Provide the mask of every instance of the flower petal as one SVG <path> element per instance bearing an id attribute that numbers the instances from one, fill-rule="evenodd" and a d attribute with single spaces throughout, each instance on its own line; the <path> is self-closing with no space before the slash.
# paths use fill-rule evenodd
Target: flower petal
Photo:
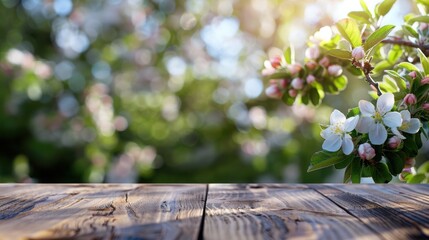
<path id="1" fill-rule="evenodd" d="M 383 115 L 391 110 L 394 104 L 394 95 L 391 93 L 385 93 L 380 96 L 377 101 L 377 109 L 380 114 Z"/>
<path id="2" fill-rule="evenodd" d="M 371 117 L 360 117 L 358 123 L 356 127 L 356 130 L 361 133 L 368 133 L 375 123 L 374 119 Z"/>
<path id="3" fill-rule="evenodd" d="M 363 116 L 373 116 L 375 113 L 375 108 L 373 104 L 365 100 L 360 100 L 359 103 L 359 108 L 362 115 Z"/>
<path id="4" fill-rule="evenodd" d="M 391 128 L 396 127 L 400 127 L 402 124 L 402 118 L 400 113 L 398 112 L 387 112 L 383 117 L 383 123 L 387 126 Z"/>
<path id="5" fill-rule="evenodd" d="M 348 134 L 346 134 L 343 139 L 342 142 L 342 150 L 345 155 L 349 155 L 354 149 L 354 145 L 351 136 Z"/>
<path id="6" fill-rule="evenodd" d="M 399 130 L 395 127 L 391 128 L 392 133 L 393 133 L 401 139 L 406 139 L 406 137 L 401 134 Z"/>
<path id="7" fill-rule="evenodd" d="M 322 146 L 322 149 L 327 150 L 325 151 L 335 152 L 339 150 L 341 146 L 342 143 L 341 138 L 339 135 L 331 135 L 325 140 Z"/>
<path id="8" fill-rule="evenodd" d="M 265 60 L 264 63 L 264 67 L 267 69 L 272 69 L 273 68 L 271 62 L 269 60 Z"/>
<path id="9" fill-rule="evenodd" d="M 402 110 L 400 113 L 403 120 L 404 121 L 410 121 L 411 117 L 411 115 L 409 111 L 407 110 Z"/>
<path id="10" fill-rule="evenodd" d="M 421 126 L 420 120 L 416 118 L 411 118 L 411 120 L 409 122 L 408 127 L 407 129 L 403 129 L 403 131 L 411 134 L 414 134 L 418 132 Z"/>
<path id="11" fill-rule="evenodd" d="M 325 139 L 326 139 L 330 136 L 334 134 L 332 130 L 332 126 L 329 126 L 329 127 L 321 131 L 321 137 Z"/>
<path id="12" fill-rule="evenodd" d="M 359 120 L 359 116 L 353 116 L 355 117 L 351 117 L 346 120 L 344 126 L 344 131 L 347 132 L 351 132 L 354 128 L 355 130 L 357 123 L 358 125 Z"/>
<path id="13" fill-rule="evenodd" d="M 380 123 L 376 123 L 371 129 L 369 133 L 369 138 L 372 144 L 376 145 L 380 145 L 384 143 L 386 141 L 387 137 L 387 131 L 384 125 Z"/>
<path id="14" fill-rule="evenodd" d="M 331 113 L 330 119 L 330 123 L 331 125 L 335 124 L 339 122 L 345 122 L 346 120 L 346 119 L 345 115 L 336 109 Z"/>

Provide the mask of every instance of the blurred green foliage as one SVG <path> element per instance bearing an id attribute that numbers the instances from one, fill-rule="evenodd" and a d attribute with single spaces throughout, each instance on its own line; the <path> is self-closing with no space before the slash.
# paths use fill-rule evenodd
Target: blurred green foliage
<path id="1" fill-rule="evenodd" d="M 331 109 L 322 104 L 318 109 L 302 106 L 287 107 L 277 101 L 267 100 L 263 92 L 264 85 L 259 74 L 268 46 L 285 46 L 290 39 L 284 33 L 301 34 L 302 49 L 305 43 L 302 39 L 322 26 L 333 22 L 327 8 L 310 21 L 304 22 L 300 20 L 313 1 L 208 1 L 198 0 L 176 1 L 163 0 L 143 1 L 83 1 L 1 0 L 0 5 L 0 36 L 0 106 L 0 182 L 258 182 L 308 182 L 341 181 L 341 173 L 332 177 L 332 168 L 310 174 L 306 173 L 310 157 L 321 145 L 318 122 L 326 122 Z M 347 109 L 349 99 L 340 97 L 350 94 L 350 89 L 338 97 L 325 99 L 330 105 L 340 109 Z M 350 83 L 355 89 L 366 84 Z M 297 32 L 296 25 L 303 26 Z"/>

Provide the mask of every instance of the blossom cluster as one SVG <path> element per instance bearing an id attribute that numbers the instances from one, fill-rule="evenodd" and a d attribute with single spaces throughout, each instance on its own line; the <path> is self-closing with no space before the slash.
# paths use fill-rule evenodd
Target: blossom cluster
<path id="1" fill-rule="evenodd" d="M 411 117 L 409 110 L 396 111 L 392 111 L 395 102 L 393 93 L 385 93 L 378 98 L 376 106 L 369 102 L 362 99 L 359 103 L 359 107 L 360 115 L 346 118 L 344 114 L 337 110 L 333 111 L 330 117 L 330 125 L 320 133 L 325 140 L 322 146 L 325 151 L 335 152 L 342 148 L 343 153 L 347 155 L 351 154 L 357 147 L 358 153 L 362 160 L 372 160 L 375 156 L 375 151 L 371 145 L 380 145 L 387 144 L 388 148 L 392 149 L 396 149 L 400 146 L 401 140 L 406 139 L 401 132 L 415 134 L 421 129 L 421 123 L 419 119 Z M 363 134 L 367 134 L 369 138 L 366 142 L 362 143 L 358 146 L 354 145 L 351 135 L 352 130 L 356 130 L 355 139 L 360 138 Z M 394 135 L 388 138 L 389 135 Z"/>
<path id="2" fill-rule="evenodd" d="M 337 42 L 330 27 L 323 28 L 312 37 L 310 42 L 311 46 L 305 50 L 305 64 L 295 63 L 288 53 L 283 56 L 276 56 L 264 62 L 264 67 L 262 70 L 262 75 L 269 80 L 269 85 L 266 89 L 266 95 L 272 98 L 282 99 L 288 104 L 294 103 L 297 99 L 306 104 L 310 101 L 317 106 L 324 97 L 324 92 L 335 93 L 344 89 L 347 80 L 343 74 L 343 67 L 334 59 L 326 55 L 324 49 L 319 45 L 328 42 Z"/>
<path id="3" fill-rule="evenodd" d="M 374 105 L 371 101 L 360 100 L 357 107 L 352 109 L 345 115 L 336 109 L 331 113 L 329 125 L 322 126 L 321 136 L 324 140 L 321 151 L 313 155 L 308 171 L 312 171 L 333 165 L 337 168 L 346 168 L 344 181 L 359 182 L 361 177 L 371 176 L 375 182 L 388 182 L 392 180 L 392 175 L 408 182 L 429 181 L 429 172 L 410 177 L 416 173 L 414 169 L 415 159 L 422 144 L 422 137 L 429 138 L 429 60 L 427 56 L 429 51 L 429 19 L 425 11 L 419 15 L 407 15 L 402 30 L 397 32 L 395 37 L 390 37 L 395 25 L 380 26 L 380 22 L 390 10 L 395 1 L 383 0 L 373 12 L 369 11 L 364 1 L 360 1 L 363 11 L 350 13 L 348 18 L 340 20 L 333 27 L 324 27 L 310 37 L 306 51 L 304 64 L 295 63 L 290 49 L 286 50 L 284 56 L 277 56 L 264 62 L 262 74 L 269 84 L 265 94 L 270 97 L 281 99 L 287 104 L 299 103 L 319 105 L 326 93 L 335 95 L 346 87 L 347 81 L 344 70 L 351 74 L 362 78 L 369 84 L 372 90 L 369 94 L 376 100 Z"/>

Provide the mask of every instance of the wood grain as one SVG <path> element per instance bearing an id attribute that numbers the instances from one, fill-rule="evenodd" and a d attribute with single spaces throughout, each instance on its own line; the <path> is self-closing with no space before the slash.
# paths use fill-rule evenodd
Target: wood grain
<path id="1" fill-rule="evenodd" d="M 200 184 L 189 185 L 185 184 L 133 184 L 109 185 L 105 184 L 43 185 L 0 184 L 0 240 L 19 239 L 195 239 L 385 239 L 429 239 L 429 185 L 356 185 L 334 184 L 314 185 L 292 184 L 212 184 L 208 185 Z"/>
<path id="2" fill-rule="evenodd" d="M 428 221 L 428 217 L 424 217 L 419 213 L 410 213 L 417 209 L 427 211 L 427 203 L 426 207 L 415 205 L 411 208 L 410 202 L 406 201 L 402 198 L 393 194 L 384 195 L 380 193 L 378 185 L 353 185 L 345 187 L 344 185 L 314 185 L 312 188 L 323 194 L 348 212 L 362 221 L 369 227 L 380 234 L 384 239 L 428 239 L 428 237 L 422 230 Z M 380 187 L 385 187 L 385 185 L 380 185 Z"/>
<path id="3" fill-rule="evenodd" d="M 358 219 L 352 216 L 322 195 L 304 185 L 216 185 L 210 184 L 206 206 L 206 212 L 204 226 L 204 239 L 317 239 L 349 239 L 353 238 L 380 239 L 377 233 L 372 231 Z"/>
<path id="4" fill-rule="evenodd" d="M 154 239 L 197 239 L 201 222 L 206 192 L 206 185 L 129 185 L 0 185 L 0 239 Z"/>
<path id="5" fill-rule="evenodd" d="M 429 195 L 425 195 L 414 191 L 408 192 L 409 187 L 414 190 L 422 187 L 418 185 L 409 186 L 388 184 L 390 185 L 378 185 L 372 184 L 370 185 L 358 185 L 351 187 L 344 187 L 340 185 L 333 186 L 337 189 L 349 193 L 357 195 L 382 207 L 387 210 L 387 209 L 397 213 L 402 218 L 401 221 L 406 221 L 412 224 L 421 230 L 423 234 L 426 238 L 429 238 L 429 209 L 428 200 L 424 202 L 420 199 L 428 199 Z M 408 194 L 412 195 L 411 199 Z"/>

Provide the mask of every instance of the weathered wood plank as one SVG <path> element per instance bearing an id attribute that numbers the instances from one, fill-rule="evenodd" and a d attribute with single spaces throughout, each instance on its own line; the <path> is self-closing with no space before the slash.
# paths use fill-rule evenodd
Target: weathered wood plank
<path id="1" fill-rule="evenodd" d="M 0 239 L 90 239 L 137 238 L 152 239 L 197 239 L 201 223 L 206 192 L 206 185 L 144 185 L 129 184 L 125 185 L 0 185 Z"/>
<path id="2" fill-rule="evenodd" d="M 429 201 L 423 202 L 414 200 L 413 198 L 409 198 L 404 192 L 405 187 L 404 184 L 398 185 L 388 184 L 390 185 L 383 185 L 372 184 L 368 185 L 355 185 L 352 187 L 344 187 L 344 185 L 335 185 L 333 187 L 341 191 L 357 195 L 367 200 L 375 203 L 385 208 L 399 213 L 403 217 L 407 218 L 409 222 L 417 227 L 429 238 Z M 426 195 L 413 193 L 414 196 L 419 195 L 423 198 L 429 197 L 429 188 Z M 415 189 L 419 188 L 418 184 L 412 186 Z"/>
<path id="3" fill-rule="evenodd" d="M 352 216 L 322 195 L 304 185 L 218 185 L 210 184 L 206 206 L 206 212 L 204 224 L 204 239 L 287 239 L 291 238 L 308 239 L 349 239 L 353 238 L 380 239 L 376 232 L 372 231 L 358 219 Z"/>
<path id="4" fill-rule="evenodd" d="M 314 185 L 310 186 L 327 197 L 347 211 L 367 224 L 367 226 L 378 232 L 384 239 L 427 239 L 429 236 L 423 231 L 424 227 L 423 223 L 427 222 L 427 217 L 425 218 L 420 214 L 410 212 L 417 209 L 427 212 L 427 204 L 425 207 L 406 201 L 401 197 L 390 194 L 382 194 L 376 189 L 385 186 L 367 185 Z"/>

